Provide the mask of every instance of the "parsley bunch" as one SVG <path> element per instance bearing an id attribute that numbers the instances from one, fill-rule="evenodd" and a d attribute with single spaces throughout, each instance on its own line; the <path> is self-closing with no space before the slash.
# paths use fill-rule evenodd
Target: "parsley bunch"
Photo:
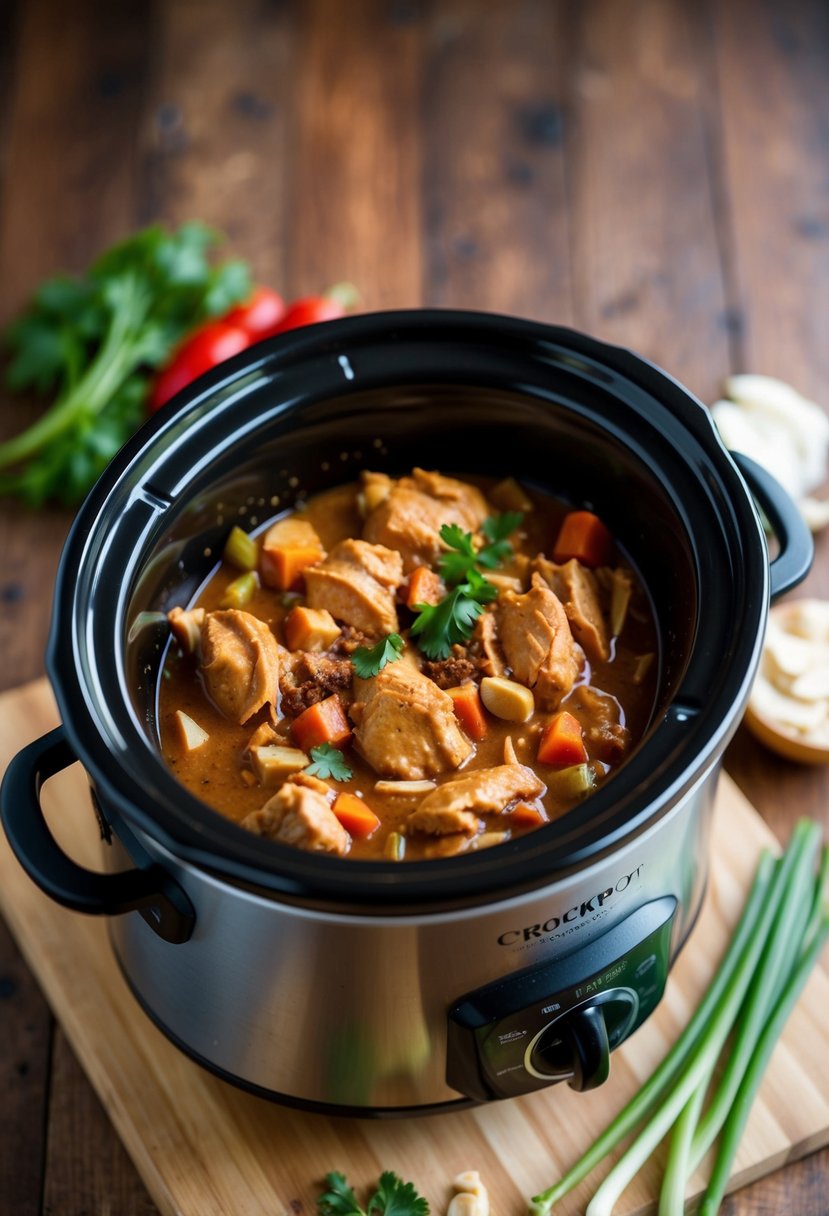
<path id="1" fill-rule="evenodd" d="M 161 227 L 150 227 L 107 251 L 81 278 L 59 276 L 42 283 L 25 314 L 7 329 L 4 340 L 12 356 L 5 377 L 10 390 L 53 394 L 52 403 L 33 425 L 0 445 L 0 494 L 17 496 L 33 506 L 53 498 L 72 505 L 80 501 L 113 456 L 142 421 L 148 385 L 154 369 L 165 363 L 183 335 L 206 318 L 223 314 L 250 293 L 249 269 L 240 261 L 211 266 L 208 255 L 219 236 L 201 224 L 190 223 L 169 236 Z"/>
<path id="2" fill-rule="evenodd" d="M 507 512 L 485 519 L 481 529 L 489 544 L 476 551 L 472 534 L 463 532 L 457 524 L 442 525 L 439 536 L 450 549 L 439 558 L 439 570 L 447 584 L 456 586 L 436 605 L 417 604 L 418 615 L 411 628 L 411 635 L 420 638 L 419 647 L 429 660 L 447 659 L 453 646 L 469 640 L 476 621 L 483 611 L 485 604 L 497 598 L 497 588 L 482 575 L 478 567 L 494 569 L 513 554 L 512 547 L 507 538 L 523 522 L 523 513 Z"/>
<path id="3" fill-rule="evenodd" d="M 377 1189 L 370 1198 L 366 1209 L 361 1208 L 352 1189 L 343 1174 L 336 1172 L 326 1174 L 325 1183 L 328 1188 L 317 1200 L 318 1216 L 429 1216 L 429 1207 L 427 1201 L 417 1193 L 412 1183 L 404 1182 L 392 1171 L 384 1171 L 380 1177 Z"/>

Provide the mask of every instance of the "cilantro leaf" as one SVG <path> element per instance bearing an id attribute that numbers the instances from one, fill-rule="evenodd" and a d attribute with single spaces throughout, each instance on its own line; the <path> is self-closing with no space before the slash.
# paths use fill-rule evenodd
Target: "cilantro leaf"
<path id="1" fill-rule="evenodd" d="M 328 1189 L 317 1198 L 318 1216 L 429 1216 L 429 1207 L 427 1201 L 419 1195 L 412 1183 L 402 1181 L 393 1171 L 384 1171 L 380 1177 L 377 1189 L 370 1198 L 365 1211 L 360 1207 L 355 1194 L 343 1174 L 336 1172 L 326 1174 L 325 1183 Z"/>
<path id="2" fill-rule="evenodd" d="M 392 633 L 381 639 L 376 645 L 369 647 L 358 647 L 351 656 L 351 660 L 358 678 L 367 679 L 377 675 L 386 665 L 398 659 L 403 651 L 405 644 L 402 638 L 396 633 Z"/>
<path id="3" fill-rule="evenodd" d="M 488 540 L 492 542 L 499 542 L 510 536 L 521 524 L 524 518 L 524 513 L 517 511 L 508 511 L 486 518 L 481 526 L 481 530 Z"/>
<path id="4" fill-rule="evenodd" d="M 462 582 L 466 579 L 469 570 L 475 566 L 477 556 L 472 541 L 472 534 L 463 532 L 457 524 L 445 524 L 440 528 L 439 535 L 446 545 L 450 547 L 450 552 L 442 554 L 438 563 L 439 570 L 445 581 L 450 585 Z"/>
<path id="5" fill-rule="evenodd" d="M 483 605 L 497 596 L 497 589 L 475 570 L 470 573 L 470 580 L 455 588 L 436 605 L 420 604 L 415 606 L 419 614 L 412 625 L 410 635 L 420 637 L 419 648 L 429 659 L 436 660 L 448 658 L 453 646 L 469 640 L 476 621 L 483 611 Z"/>
<path id="6" fill-rule="evenodd" d="M 462 587 L 466 594 L 481 604 L 486 604 L 497 597 L 498 591 L 496 587 L 486 579 L 486 577 L 477 570 L 471 569 L 467 581 Z"/>
<path id="7" fill-rule="evenodd" d="M 382 1216 L 428 1216 L 429 1208 L 427 1201 L 418 1194 L 411 1182 L 403 1182 L 394 1172 L 386 1171 L 381 1174 L 377 1191 L 368 1203 L 368 1216 L 374 1216 L 375 1212 Z"/>
<path id="8" fill-rule="evenodd" d="M 37 317 L 22 317 L 6 331 L 6 344 L 13 352 L 11 361 L 6 371 L 6 384 L 11 391 L 20 391 L 31 388 L 39 392 L 48 392 L 60 377 L 65 360 L 63 331 L 50 321 Z"/>
<path id="9" fill-rule="evenodd" d="M 457 524 L 442 525 L 439 534 L 450 551 L 441 555 L 438 563 L 439 571 L 449 586 L 462 583 L 477 566 L 493 570 L 512 556 L 513 550 L 508 538 L 520 525 L 524 517 L 522 512 L 507 512 L 486 518 L 480 528 L 489 543 L 476 550 L 473 541 L 473 534 L 462 530 Z"/>
<path id="10" fill-rule="evenodd" d="M 419 647 L 428 659 L 437 660 L 448 658 L 453 646 L 469 640 L 476 621 L 483 611 L 483 605 L 497 597 L 497 588 L 486 579 L 478 567 L 493 569 L 512 556 L 512 546 L 506 538 L 522 523 L 523 513 L 507 512 L 486 518 L 481 530 L 490 543 L 476 551 L 472 533 L 465 532 L 456 524 L 442 525 L 439 535 L 450 550 L 439 557 L 438 568 L 446 583 L 453 588 L 437 605 L 415 604 L 418 615 L 411 628 L 411 635 L 420 638 Z"/>
<path id="11" fill-rule="evenodd" d="M 331 1172 L 325 1176 L 325 1183 L 328 1189 L 317 1198 L 317 1207 L 319 1216 L 366 1216 L 358 1203 L 354 1192 L 348 1184 L 344 1174 L 337 1172 Z"/>
<path id="12" fill-rule="evenodd" d="M 341 750 L 326 742 L 311 748 L 310 755 L 312 762 L 305 770 L 306 774 L 318 777 L 322 779 L 329 778 L 338 781 L 347 781 L 354 775 Z"/>
<path id="13" fill-rule="evenodd" d="M 524 516 L 522 512 L 505 512 L 501 514 L 489 517 L 482 523 L 481 530 L 490 543 L 480 549 L 477 555 L 477 563 L 487 569 L 494 569 L 513 556 L 513 548 L 507 538 L 518 528 L 523 521 Z"/>

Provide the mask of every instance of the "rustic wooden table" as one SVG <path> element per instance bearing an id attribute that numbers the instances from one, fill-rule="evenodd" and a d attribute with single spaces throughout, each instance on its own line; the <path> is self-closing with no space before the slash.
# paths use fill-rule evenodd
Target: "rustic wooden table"
<path id="1" fill-rule="evenodd" d="M 10 320 L 40 279 L 56 269 L 79 270 L 105 245 L 148 221 L 200 218 L 226 231 L 232 252 L 251 261 L 257 278 L 295 296 L 346 278 L 359 286 L 367 310 L 423 304 L 491 309 L 572 325 L 645 353 L 710 402 L 727 372 L 747 369 L 778 375 L 829 404 L 829 11 L 824 0 L 275 0 L 127 0 L 5 0 L 0 9 L 0 322 Z M 0 1213 L 113 1213 L 128 1216 L 155 1210 L 12 941 L 0 925 Z M 57 509 L 32 513 L 6 502 L 0 506 L 0 688 L 40 675 L 54 571 L 70 515 Z M 728 753 L 728 769 L 781 837 L 804 810 L 829 825 L 829 770 L 805 771 L 769 756 L 741 729 Z M 725 1207 L 732 1214 L 829 1214 L 829 1150 L 740 1192 Z M 806 592 L 829 595 L 829 538 L 822 537 Z M 22 425 L 21 407 L 5 398 L 0 419 L 5 434 Z"/>

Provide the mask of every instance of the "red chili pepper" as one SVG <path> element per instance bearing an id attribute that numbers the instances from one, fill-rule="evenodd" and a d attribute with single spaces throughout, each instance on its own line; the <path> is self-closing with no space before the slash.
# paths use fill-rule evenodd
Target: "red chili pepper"
<path id="1" fill-rule="evenodd" d="M 271 335 L 286 315 L 286 304 L 282 297 L 272 289 L 264 286 L 258 286 L 248 302 L 232 309 L 223 319 L 226 324 L 242 329 L 250 335 L 252 341 L 257 341 Z"/>
<path id="2" fill-rule="evenodd" d="M 199 376 L 259 340 L 299 327 L 341 317 L 356 305 L 358 298 L 356 290 L 349 284 L 339 284 L 323 296 L 303 298 L 293 301 L 287 309 L 281 296 L 270 288 L 259 286 L 246 304 L 237 306 L 222 318 L 207 323 L 193 333 L 175 352 L 170 362 L 157 376 L 149 402 L 149 411 L 153 413 Z"/>
<path id="3" fill-rule="evenodd" d="M 303 326 L 342 317 L 354 308 L 359 298 L 357 291 L 351 284 L 343 283 L 337 285 L 321 296 L 304 297 L 291 302 L 281 320 L 270 333 L 275 335 Z"/>
<path id="4" fill-rule="evenodd" d="M 248 347 L 253 340 L 250 334 L 240 327 L 231 325 L 224 320 L 206 323 L 178 348 L 169 364 L 159 374 L 155 382 L 149 404 L 150 412 L 154 412 L 199 376 Z"/>

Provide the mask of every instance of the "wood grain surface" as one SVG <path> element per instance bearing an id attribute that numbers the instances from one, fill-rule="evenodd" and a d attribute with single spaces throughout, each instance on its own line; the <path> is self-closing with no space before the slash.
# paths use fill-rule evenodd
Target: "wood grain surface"
<path id="1" fill-rule="evenodd" d="M 0 906 L 82 1064 L 162 1214 L 232 1212 L 236 1216 L 269 1216 L 274 1210 L 312 1212 L 321 1177 L 332 1167 L 344 1168 L 359 1195 L 372 1186 L 384 1165 L 414 1179 L 436 1213 L 446 1207 L 451 1179 L 466 1168 L 478 1168 L 486 1180 L 493 1211 L 522 1216 L 529 1196 L 541 1190 L 591 1143 L 652 1070 L 689 1019 L 715 971 L 743 905 L 762 848 L 775 846 L 771 832 L 726 776 L 717 796 L 708 897 L 692 938 L 672 971 L 666 997 L 645 1028 L 613 1055 L 612 1085 L 584 1095 L 558 1085 L 523 1098 L 439 1116 L 387 1121 L 327 1118 L 268 1104 L 209 1075 L 166 1041 L 138 1007 L 115 961 L 103 921 L 66 912 L 35 888 L 0 838 Z M 822 963 L 815 970 L 771 1060 L 735 1159 L 732 1185 L 740 1185 L 829 1142 L 829 976 Z M 64 849 L 89 869 L 100 865 L 101 846 L 85 775 L 77 763 L 47 783 L 41 797 L 49 825 Z M 0 695 L 0 769 L 19 748 L 59 723 L 48 685 L 42 680 Z M 653 1216 L 661 1179 L 663 1161 L 658 1153 L 638 1174 L 617 1205 L 618 1216 Z M 563 1216 L 581 1213 L 597 1179 L 593 1175 L 555 1208 Z M 53 1117 L 75 1123 L 84 1113 L 83 1096 L 65 1089 Z M 49 1178 L 56 1205 L 88 1164 L 82 1158 L 63 1179 Z M 76 1065 L 63 1046 L 53 1066 L 56 1077 Z M 703 1185 L 705 1170 L 690 1179 L 691 1199 Z"/>
<path id="2" fill-rule="evenodd" d="M 829 353 L 829 9 L 823 0 L 310 0 L 7 0 L 0 9 L 0 324 L 11 319 L 39 280 L 56 269 L 80 270 L 99 249 L 145 222 L 201 218 L 227 232 L 232 253 L 250 260 L 258 277 L 290 294 L 311 293 L 346 277 L 358 284 L 366 309 L 423 303 L 499 310 L 577 325 L 651 356 L 710 402 L 729 370 L 777 374 L 825 403 Z M 0 1213 L 133 1216 L 154 1210 L 10 939 L 0 936 Z M 54 570 L 70 516 L 56 508 L 34 513 L 6 503 L 0 505 L 0 687 L 12 687 L 41 673 Z M 829 826 L 829 771 L 800 769 L 769 754 L 741 730 L 729 750 L 726 767 L 780 838 L 804 811 Z M 729 1199 L 729 1216 L 825 1216 L 829 1211 L 829 1154 L 824 1150 Z M 801 594 L 829 595 L 829 541 L 820 537 L 815 567 Z M 17 430 L 34 408 L 0 397 L 0 435 Z"/>

